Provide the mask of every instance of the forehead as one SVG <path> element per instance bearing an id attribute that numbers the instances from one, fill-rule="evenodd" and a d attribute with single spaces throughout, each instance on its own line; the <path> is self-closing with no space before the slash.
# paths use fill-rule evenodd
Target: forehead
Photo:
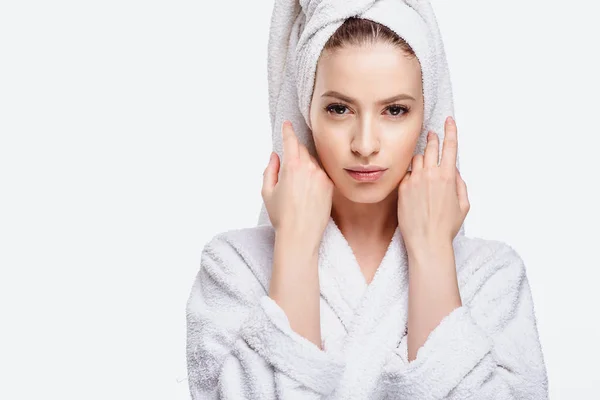
<path id="1" fill-rule="evenodd" d="M 329 51 L 324 51 L 318 62 L 317 67 L 315 85 L 315 94 L 329 90 L 336 90 L 357 98 L 368 100 L 371 95 L 378 99 L 400 93 L 407 93 L 416 98 L 422 93 L 422 78 L 420 65 L 417 57 L 409 57 L 400 49 L 391 45 L 380 43 L 361 46 L 350 46 Z"/>

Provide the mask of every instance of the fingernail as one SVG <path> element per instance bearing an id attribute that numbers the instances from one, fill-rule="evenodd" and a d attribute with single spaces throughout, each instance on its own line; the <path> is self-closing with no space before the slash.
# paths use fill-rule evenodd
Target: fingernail
<path id="1" fill-rule="evenodd" d="M 452 116 L 449 116 L 448 119 L 449 124 L 454 125 L 455 123 L 455 121 Z"/>

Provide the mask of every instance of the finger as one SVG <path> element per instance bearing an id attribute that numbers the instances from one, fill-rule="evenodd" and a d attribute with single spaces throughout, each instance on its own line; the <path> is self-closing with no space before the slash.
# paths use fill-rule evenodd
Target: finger
<path id="1" fill-rule="evenodd" d="M 269 162 L 263 174 L 263 194 L 270 196 L 278 180 L 278 175 L 280 164 L 279 157 L 276 152 L 272 152 L 270 157 Z"/>
<path id="2" fill-rule="evenodd" d="M 462 209 L 469 207 L 468 194 L 466 184 L 462 178 L 460 172 L 457 168 L 456 170 L 457 174 L 456 173 L 457 180 L 456 178 L 457 184 L 457 191 L 460 205 Z"/>
<path id="3" fill-rule="evenodd" d="M 312 163 L 317 167 L 321 169 L 323 169 L 320 163 L 313 155 L 309 153 L 309 156 Z"/>
<path id="4" fill-rule="evenodd" d="M 400 185 L 404 185 L 409 180 L 412 173 L 411 171 L 407 171 L 403 177 L 400 182 Z"/>
<path id="5" fill-rule="evenodd" d="M 443 145 L 442 155 L 442 159 L 439 165 L 445 168 L 455 170 L 456 165 L 457 153 L 457 129 L 455 121 L 452 117 L 447 117 L 445 124 L 445 135 Z"/>
<path id="6" fill-rule="evenodd" d="M 415 156 L 414 154 L 411 164 L 411 171 L 419 171 L 423 169 L 423 162 L 424 156 L 421 154 L 416 154 Z"/>
<path id="7" fill-rule="evenodd" d="M 431 131 L 428 134 L 427 144 L 424 152 L 424 156 L 423 167 L 431 167 L 438 166 L 439 152 L 439 140 L 438 135 Z"/>
<path id="8" fill-rule="evenodd" d="M 283 164 L 288 160 L 298 159 L 298 146 L 299 144 L 291 123 L 290 121 L 286 120 L 283 124 L 282 128 L 283 144 Z"/>
<path id="9" fill-rule="evenodd" d="M 310 163 L 311 159 L 311 156 L 307 149 L 303 144 L 298 141 L 298 157 L 300 161 L 302 164 L 306 164 Z"/>
<path id="10" fill-rule="evenodd" d="M 401 181 L 405 181 L 409 180 L 411 175 L 412 175 L 412 171 L 406 171 L 406 172 L 402 178 Z"/>
<path id="11" fill-rule="evenodd" d="M 319 158 L 316 158 L 309 154 L 312 162 L 313 162 L 317 169 L 321 170 L 330 181 L 333 182 L 331 178 L 331 177 L 322 164 Z"/>

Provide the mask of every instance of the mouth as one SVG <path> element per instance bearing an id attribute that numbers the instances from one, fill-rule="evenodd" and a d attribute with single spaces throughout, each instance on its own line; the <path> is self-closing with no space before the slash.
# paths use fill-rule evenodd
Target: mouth
<path id="1" fill-rule="evenodd" d="M 346 169 L 345 170 L 351 177 L 357 181 L 362 182 L 372 182 L 376 181 L 381 178 L 381 176 L 385 173 L 386 169 L 382 169 L 369 171 L 362 171 Z"/>

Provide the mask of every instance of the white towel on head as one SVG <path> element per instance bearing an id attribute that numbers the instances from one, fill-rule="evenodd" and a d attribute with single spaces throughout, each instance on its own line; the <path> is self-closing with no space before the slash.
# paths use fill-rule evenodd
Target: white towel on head
<path id="1" fill-rule="evenodd" d="M 405 40 L 413 49 L 420 63 L 423 78 L 424 116 L 423 127 L 414 154 L 423 153 L 427 142 L 426 135 L 429 130 L 436 132 L 440 139 L 440 151 L 443 142 L 445 121 L 448 116 L 454 116 L 452 89 L 443 43 L 434 13 L 429 0 L 276 0 L 272 13 L 268 52 L 268 87 L 273 149 L 279 156 L 283 157 L 282 126 L 283 120 L 290 120 L 300 141 L 313 156 L 317 156 L 310 126 L 309 110 L 314 84 L 317 61 L 326 42 L 348 17 L 356 17 L 368 19 L 386 26 Z M 263 202 L 259 217 L 258 224 L 271 224 Z M 458 234 L 464 236 L 464 223 Z M 457 169 L 459 164 L 457 153 Z"/>

